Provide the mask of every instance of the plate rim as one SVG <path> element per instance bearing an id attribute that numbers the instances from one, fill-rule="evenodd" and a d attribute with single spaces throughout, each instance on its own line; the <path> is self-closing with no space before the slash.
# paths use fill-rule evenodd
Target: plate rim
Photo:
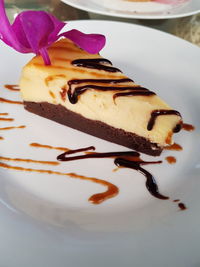
<path id="1" fill-rule="evenodd" d="M 184 234 L 180 235 L 182 228 L 185 229 L 191 225 L 186 224 L 186 218 L 195 211 L 190 206 L 187 212 L 183 214 L 174 213 L 179 218 L 173 221 L 164 218 L 159 225 L 161 225 L 161 230 L 158 226 L 158 232 L 150 227 L 145 231 L 139 232 L 136 228 L 135 232 L 121 233 L 116 233 L 108 232 L 108 239 L 104 239 L 107 233 L 100 234 L 96 231 L 92 232 L 83 231 L 83 233 L 77 232 L 74 236 L 70 234 L 70 225 L 64 228 L 57 226 L 35 219 L 23 212 L 19 214 L 15 214 L 6 207 L 5 211 L 0 204 L 1 215 L 2 219 L 0 225 L 5 226 L 3 236 L 5 238 L 3 244 L 5 253 L 1 260 L 12 267 L 18 264 L 23 267 L 27 265 L 28 259 L 30 267 L 37 266 L 39 267 L 48 266 L 52 267 L 56 260 L 59 267 L 65 265 L 67 260 L 70 266 L 85 266 L 92 265 L 94 257 L 98 266 L 106 265 L 120 267 L 120 261 L 118 262 L 113 260 L 109 261 L 114 254 L 115 250 L 119 253 L 116 259 L 121 258 L 121 263 L 127 264 L 127 267 L 135 264 L 141 265 L 139 256 L 134 258 L 134 256 L 139 250 L 149 248 L 145 244 L 145 240 L 154 233 L 158 234 L 158 242 L 152 245 L 150 251 L 162 247 L 159 240 L 165 240 L 168 233 L 169 238 L 164 245 L 162 251 L 157 251 L 161 258 L 163 253 L 169 252 L 173 253 L 175 245 L 183 243 L 184 240 L 187 240 Z M 132 28 L 141 28 L 147 31 L 152 31 L 160 36 L 164 34 L 167 39 L 173 39 L 172 41 L 180 42 L 185 49 L 192 49 L 197 51 L 198 47 L 189 42 L 170 34 L 141 25 L 137 25 L 125 22 L 107 21 L 110 25 L 119 24 L 127 25 Z M 195 243 L 199 243 L 197 234 L 193 241 L 186 242 L 185 247 L 179 247 L 178 252 L 173 254 L 170 261 L 179 267 L 181 266 L 180 262 L 180 253 L 189 247 L 192 249 L 187 251 L 187 255 L 181 257 L 184 260 L 186 256 L 190 260 L 194 258 L 193 262 L 199 260 L 199 255 L 196 248 L 192 251 Z M 149 259 L 148 254 L 144 256 L 150 266 L 159 266 L 159 260 L 154 262 L 154 257 Z M 80 20 L 78 21 L 72 21 L 72 26 L 80 24 L 84 25 L 85 21 L 89 24 L 95 23 L 92 20 Z M 43 253 L 38 253 L 41 246 L 45 246 L 46 258 Z M 108 247 L 111 256 L 106 259 L 107 255 L 104 248 Z M 27 228 L 32 235 L 21 235 L 25 229 L 28 233 Z M 176 230 L 178 225 L 182 221 L 184 222 L 179 231 Z M 18 252 L 17 258 L 9 256 L 14 253 Z M 106 22 L 101 20 L 95 20 L 100 24 Z M 174 236 L 176 243 L 171 241 L 171 236 Z M 162 261 L 165 267 L 169 262 Z M 32 251 L 29 249 L 32 245 L 35 249 Z M 75 251 L 76 259 L 71 251 Z M 97 250 L 102 245 L 103 250 Z M 72 234 L 77 229 L 73 228 Z M 182 266 L 186 267 L 187 261 Z M 194 221 L 194 227 L 198 224 Z M 23 259 L 25 254 L 27 261 Z M 197 202 L 196 211 L 199 207 Z M 170 218 L 175 216 L 171 213 Z M 105 261 L 101 259 L 105 256 Z M 199 216 L 198 211 L 195 215 Z M 189 236 L 194 237 L 191 233 Z M 198 54 L 200 57 L 200 49 Z M 91 258 L 91 251 L 93 252 Z"/>
<path id="2" fill-rule="evenodd" d="M 114 17 L 132 19 L 147 19 L 151 20 L 158 19 L 166 19 L 181 18 L 193 15 L 200 13 L 200 9 L 193 11 L 192 11 L 185 13 L 185 12 L 178 14 L 172 14 L 158 15 L 154 15 L 136 14 L 127 14 L 111 12 L 104 10 L 106 11 L 102 11 L 94 8 L 86 7 L 83 5 L 80 6 L 79 4 L 73 2 L 73 0 L 59 0 L 62 2 L 80 10 L 87 11 L 85 12 L 90 12 L 96 14 L 109 16 Z"/>

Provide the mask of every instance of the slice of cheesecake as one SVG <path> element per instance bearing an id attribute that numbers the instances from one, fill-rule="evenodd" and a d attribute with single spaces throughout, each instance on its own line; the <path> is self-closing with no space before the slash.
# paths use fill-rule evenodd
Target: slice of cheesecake
<path id="1" fill-rule="evenodd" d="M 124 146 L 142 152 L 152 155 L 159 155 L 164 147 L 173 143 L 172 137 L 173 133 L 181 129 L 181 118 L 180 114 L 169 106 L 153 92 L 137 84 L 122 73 L 119 69 L 115 68 L 109 60 L 102 58 L 99 54 L 93 55 L 82 50 L 71 42 L 65 39 L 63 39 L 53 44 L 48 50 L 52 64 L 46 67 L 41 56 L 34 57 L 23 69 L 20 82 L 21 92 L 25 108 L 29 111 L 57 122 L 92 135 Z"/>

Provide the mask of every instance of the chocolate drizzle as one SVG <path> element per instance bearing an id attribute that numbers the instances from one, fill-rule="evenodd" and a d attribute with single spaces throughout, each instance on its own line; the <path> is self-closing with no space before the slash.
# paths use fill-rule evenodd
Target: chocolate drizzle
<path id="1" fill-rule="evenodd" d="M 77 156 L 71 157 L 66 157 L 67 155 L 72 154 L 79 152 L 82 152 L 87 151 L 92 149 L 92 150 L 96 149 L 92 146 L 90 147 L 88 147 L 80 149 L 74 150 L 70 150 L 66 152 L 63 153 L 57 157 L 57 160 L 62 161 L 70 161 L 82 159 L 95 158 L 111 158 L 119 156 L 134 157 L 139 157 L 140 154 L 137 152 L 132 151 L 120 152 L 115 152 L 97 153 L 91 153 L 84 155 Z"/>
<path id="2" fill-rule="evenodd" d="M 108 72 L 113 72 L 111 73 L 118 72 L 122 72 L 118 68 L 112 67 L 112 65 L 111 61 L 108 60 L 103 58 L 94 58 L 92 59 L 81 59 L 73 60 L 71 64 L 78 67 L 82 67 L 86 68 L 102 70 Z M 111 66 L 108 66 L 109 65 Z"/>
<path id="3" fill-rule="evenodd" d="M 142 163 L 135 161 L 131 161 L 121 158 L 116 158 L 115 161 L 114 161 L 117 166 L 120 166 L 133 169 L 138 171 L 143 174 L 146 178 L 146 187 L 150 194 L 157 198 L 164 200 L 168 199 L 170 198 L 159 193 L 158 185 L 157 184 L 155 179 L 151 173 L 150 173 L 139 165 Z"/>
<path id="4" fill-rule="evenodd" d="M 180 202 L 178 205 L 181 211 L 182 210 L 186 210 L 187 208 L 184 203 Z"/>
<path id="5" fill-rule="evenodd" d="M 114 94 L 113 98 L 114 100 L 118 97 L 131 96 L 148 96 L 155 95 L 155 93 L 154 92 L 147 90 L 149 89 L 144 88 L 145 90 L 143 90 L 142 91 L 143 87 L 135 87 L 135 90 L 137 91 L 131 91 L 118 93 Z M 138 88 L 138 92 L 137 90 Z"/>
<path id="6" fill-rule="evenodd" d="M 156 119 L 158 116 L 169 115 L 176 115 L 181 117 L 181 115 L 178 111 L 174 110 L 166 110 L 160 109 L 162 110 L 156 110 L 152 111 L 150 119 L 147 126 L 147 130 L 150 131 L 153 129 Z M 177 130 L 175 127 L 176 131 L 177 133 Z"/>
<path id="7" fill-rule="evenodd" d="M 82 94 L 87 90 L 89 89 L 93 89 L 103 91 L 128 91 L 126 92 L 122 92 L 114 94 L 113 98 L 115 101 L 115 98 L 125 96 L 148 96 L 155 95 L 155 93 L 150 91 L 147 89 L 143 87 L 139 86 L 127 86 L 123 87 L 115 86 L 103 86 L 91 84 L 92 83 L 114 84 L 118 84 L 128 82 L 133 82 L 133 80 L 126 78 L 122 79 L 85 79 L 81 80 L 75 79 L 68 82 L 68 95 L 69 101 L 73 104 L 77 103 L 78 99 L 78 96 Z M 119 69 L 105 65 L 106 64 L 108 64 L 112 66 L 112 64 L 109 60 L 102 58 L 98 58 L 96 59 L 79 59 L 72 61 L 72 65 L 74 65 L 80 67 L 90 68 L 94 69 L 103 70 L 109 72 L 116 72 L 120 71 L 121 72 Z M 72 93 L 72 85 L 78 85 L 82 83 L 90 83 L 88 84 L 83 86 L 79 86 L 75 88 Z M 63 100 L 65 101 L 65 98 L 66 90 L 62 89 L 61 95 Z"/>
<path id="8" fill-rule="evenodd" d="M 83 85 L 85 86 L 80 86 L 75 88 L 74 92 L 72 94 L 71 90 L 68 90 L 68 96 L 69 100 L 72 104 L 76 104 L 78 101 L 79 94 L 80 95 L 84 93 L 84 92 L 88 90 L 93 89 L 100 91 L 115 91 L 132 90 L 136 90 L 134 86 L 117 87 L 113 86 L 108 86 L 90 85 Z"/>
<path id="9" fill-rule="evenodd" d="M 93 146 L 89 147 L 88 147 L 76 150 L 66 151 L 68 152 L 63 153 L 57 157 L 57 160 L 62 161 L 70 161 L 83 159 L 94 158 L 115 158 L 114 162 L 116 166 L 121 167 L 130 168 L 138 171 L 143 174 L 146 178 L 146 186 L 151 195 L 152 195 L 157 198 L 162 199 L 168 199 L 168 197 L 163 195 L 159 193 L 158 187 L 154 177 L 148 171 L 141 167 L 141 165 L 154 164 L 158 164 L 163 162 L 161 161 L 151 161 L 153 162 L 144 161 L 140 159 L 140 155 L 139 153 L 134 151 L 116 152 L 96 153 L 92 153 L 86 152 L 85 151 L 87 151 L 91 149 L 94 150 Z M 74 156 L 68 157 L 69 154 L 73 154 L 78 152 L 84 152 L 86 153 L 84 154 L 86 155 Z"/>
<path id="10" fill-rule="evenodd" d="M 86 91 L 90 89 L 94 89 L 100 91 L 128 91 L 126 92 L 122 92 L 114 94 L 113 99 L 117 97 L 126 96 L 140 96 L 138 95 L 146 96 L 155 95 L 155 93 L 150 91 L 147 89 L 143 87 L 139 86 L 106 86 L 89 84 L 82 86 L 78 86 L 72 91 L 72 85 L 78 85 L 83 83 L 87 83 L 114 84 L 118 84 L 130 82 L 134 82 L 130 79 L 126 78 L 122 79 L 83 79 L 77 80 L 79 79 L 70 80 L 68 83 L 68 87 L 69 85 L 68 92 L 64 87 L 60 93 L 63 100 L 65 101 L 65 95 L 67 91 L 69 101 L 73 104 L 77 103 L 79 95 L 83 94 Z"/>
<path id="11" fill-rule="evenodd" d="M 143 87 L 137 86 L 127 86 L 123 87 L 117 86 L 106 86 L 90 84 L 91 83 L 112 83 L 117 84 L 123 82 L 132 82 L 132 80 L 128 79 L 109 80 L 103 79 L 91 79 L 79 80 L 75 79 L 68 82 L 68 87 L 67 93 L 65 87 L 60 93 L 64 102 L 66 93 L 68 94 L 68 98 L 71 103 L 76 104 L 79 96 L 89 89 L 93 89 L 103 91 L 121 91 L 114 94 L 113 97 L 114 102 L 117 97 L 134 96 L 151 96 L 155 95 L 155 93 Z M 103 58 L 94 58 L 92 59 L 78 59 L 71 62 L 72 65 L 79 67 L 90 68 L 99 70 L 103 70 L 109 72 L 117 72 L 121 70 L 111 67 L 112 63 L 108 60 Z M 181 117 L 180 113 L 175 110 L 166 110 L 160 109 L 162 110 L 154 110 L 151 114 L 151 116 L 146 129 L 150 132 L 153 128 L 157 117 L 163 115 L 176 115 Z M 182 127 L 182 122 L 174 126 L 173 132 L 176 133 L 180 131 Z M 78 85 L 82 83 L 90 83 L 82 86 L 78 86 L 72 91 L 72 85 Z M 106 66 L 109 64 L 110 66 Z"/>

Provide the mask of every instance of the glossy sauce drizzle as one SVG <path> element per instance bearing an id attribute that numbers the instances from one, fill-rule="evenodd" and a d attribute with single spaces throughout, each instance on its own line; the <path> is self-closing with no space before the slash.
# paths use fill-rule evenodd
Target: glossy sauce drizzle
<path id="1" fill-rule="evenodd" d="M 162 199 L 168 199 L 168 197 L 163 195 L 159 193 L 158 187 L 154 177 L 148 171 L 141 167 L 141 165 L 154 164 L 158 164 L 163 162 L 161 161 L 154 161 L 148 162 L 141 159 L 140 160 L 140 155 L 138 152 L 132 151 L 118 152 L 96 153 L 88 153 L 85 155 L 76 156 L 72 156 L 68 157 L 69 154 L 77 153 L 77 151 L 80 152 L 80 148 L 79 150 L 71 150 L 61 154 L 56 158 L 60 161 L 68 161 L 84 159 L 91 158 L 115 158 L 114 162 L 116 166 L 121 167 L 130 168 L 138 171 L 143 174 L 146 178 L 146 186 L 150 194 L 157 198 Z M 89 149 L 91 147 L 89 147 L 81 149 L 81 151 L 85 151 Z M 94 149 L 94 147 L 91 148 Z"/>
<path id="2" fill-rule="evenodd" d="M 139 86 L 134 88 L 135 91 L 122 92 L 114 94 L 113 98 L 114 100 L 118 97 L 131 96 L 150 96 L 155 95 L 155 93 L 151 91 L 150 91 L 147 89 Z"/>
<path id="3" fill-rule="evenodd" d="M 30 163 L 43 164 L 48 165 L 52 165 L 56 166 L 59 165 L 59 162 L 51 161 L 47 161 L 28 159 L 16 158 L 12 158 L 0 156 L 0 160 L 7 161 L 22 162 Z"/>
<path id="4" fill-rule="evenodd" d="M 193 125 L 184 123 L 183 124 L 182 126 L 183 130 L 190 131 L 196 130 L 195 129 L 195 127 Z"/>
<path id="5" fill-rule="evenodd" d="M 181 211 L 182 210 L 186 210 L 187 208 L 184 203 L 180 202 L 179 204 L 178 202 L 178 205 Z"/>
<path id="6" fill-rule="evenodd" d="M 14 119 L 12 118 L 4 118 L 0 117 L 0 121 L 14 121 Z"/>
<path id="7" fill-rule="evenodd" d="M 175 164 L 176 162 L 176 158 L 172 156 L 168 156 L 165 158 L 169 164 Z"/>
<path id="8" fill-rule="evenodd" d="M 11 91 L 20 91 L 19 86 L 20 85 L 12 85 L 6 84 L 8 85 L 4 85 L 5 88 Z"/>
<path id="9" fill-rule="evenodd" d="M 6 127 L 0 128 L 0 130 L 7 130 L 18 129 L 22 129 L 26 127 L 25 125 L 20 125 L 22 126 L 16 126 Z"/>
<path id="10" fill-rule="evenodd" d="M 166 110 L 160 109 L 162 110 L 155 110 L 151 113 L 151 117 L 150 118 L 147 126 L 147 130 L 150 131 L 153 129 L 156 119 L 158 116 L 169 115 L 176 115 L 180 117 L 181 119 L 181 115 L 178 111 L 174 110 Z M 176 131 L 177 133 L 177 128 Z"/>
<path id="11" fill-rule="evenodd" d="M 173 202 L 179 202 L 180 200 L 181 199 L 177 199 L 173 200 Z"/>
<path id="12" fill-rule="evenodd" d="M 82 67 L 86 68 L 102 70 L 108 72 L 112 72 L 112 73 L 116 72 L 120 72 L 122 71 L 117 68 L 113 67 L 111 61 L 108 60 L 103 58 L 94 58 L 92 59 L 78 59 L 71 62 L 71 64 L 78 67 Z"/>
<path id="13" fill-rule="evenodd" d="M 93 182 L 104 186 L 108 189 L 104 192 L 92 195 L 88 200 L 94 204 L 99 204 L 107 199 L 111 198 L 117 195 L 119 191 L 117 187 L 113 184 L 104 180 L 96 179 L 98 178 L 88 177 L 84 176 L 73 173 L 64 173 L 55 171 L 39 169 L 25 168 L 17 166 L 13 166 L 0 162 L 0 167 L 3 168 L 21 171 L 32 172 L 49 174 L 54 175 L 52 174 L 64 176 L 69 176 L 72 178 L 84 180 Z"/>
<path id="14" fill-rule="evenodd" d="M 64 88 L 62 89 L 61 94 L 62 99 L 65 100 L 65 96 L 66 92 L 68 92 L 68 96 L 70 102 L 73 104 L 77 103 L 78 99 L 78 96 L 85 92 L 87 90 L 92 89 L 104 91 L 127 91 L 128 89 L 128 92 L 124 92 L 116 93 L 113 97 L 114 101 L 116 97 L 131 96 L 148 96 L 155 95 L 155 93 L 150 91 L 147 89 L 140 86 L 127 86 L 123 87 L 115 86 L 104 86 L 94 85 L 90 83 L 103 83 L 118 84 L 126 82 L 133 82 L 133 80 L 126 78 L 124 79 L 96 79 L 72 80 L 67 83 L 69 87 L 68 91 Z M 101 58 L 96 58 L 98 59 L 80 59 L 72 61 L 71 64 L 76 66 L 79 67 L 90 68 L 99 70 L 103 70 L 109 72 L 121 72 L 119 69 L 112 67 L 111 68 L 112 64 L 109 60 Z M 89 83 L 91 84 L 76 87 L 72 94 L 72 85 L 77 85 L 82 83 Z M 106 66 L 109 64 L 111 66 Z"/>
<path id="15" fill-rule="evenodd" d="M 22 104 L 24 103 L 20 101 L 16 101 L 7 99 L 0 97 L 0 102 L 3 103 L 16 104 L 24 105 Z"/>
<path id="16" fill-rule="evenodd" d="M 67 92 L 69 101 L 73 104 L 76 104 L 78 101 L 78 97 L 82 94 L 88 90 L 94 89 L 98 91 L 115 91 L 132 90 L 136 90 L 139 88 L 135 86 L 126 86 L 122 87 L 114 86 L 104 86 L 96 85 L 88 84 L 90 85 L 79 86 L 75 88 L 73 92 L 72 93 L 71 87 Z"/>
<path id="17" fill-rule="evenodd" d="M 30 146 L 38 148 L 41 148 L 52 149 L 64 151 L 68 151 L 69 149 L 65 147 L 56 147 L 48 145 L 45 145 L 37 143 L 31 143 Z"/>
<path id="18" fill-rule="evenodd" d="M 182 146 L 176 143 L 173 143 L 175 144 L 166 147 L 163 149 L 168 150 L 179 151 L 183 150 Z"/>
<path id="19" fill-rule="evenodd" d="M 91 89 L 99 90 L 104 91 L 127 91 L 125 92 L 121 92 L 114 94 L 113 98 L 114 102 L 117 97 L 132 96 L 151 96 L 155 95 L 155 93 L 145 88 L 138 86 L 133 87 L 125 86 L 126 87 L 108 86 L 108 87 L 90 84 L 76 87 L 72 93 L 71 86 L 73 84 L 79 84 L 83 82 L 95 82 L 95 80 L 72 80 L 68 82 L 69 89 L 63 88 L 60 93 L 64 102 L 65 100 L 65 96 L 67 92 L 69 101 L 73 104 L 77 103 L 78 99 L 78 96 L 85 92 L 86 90 Z M 99 70 L 103 70 L 109 72 L 121 72 L 119 69 L 112 67 L 112 62 L 106 59 L 102 58 L 94 58 L 92 59 L 78 59 L 71 62 L 72 65 L 79 67 L 90 68 Z M 176 115 L 181 117 L 180 113 L 175 110 L 166 110 L 160 109 L 162 110 L 154 110 L 151 114 L 151 116 L 147 126 L 148 131 L 152 130 L 155 123 L 156 117 L 163 115 Z M 179 122 L 173 130 L 174 133 L 181 131 L 182 122 Z M 97 79 L 95 83 L 101 83 L 106 80 Z M 112 80 L 115 81 L 117 80 Z"/>
<path id="20" fill-rule="evenodd" d="M 0 113 L 0 116 L 5 116 L 9 115 L 9 113 Z"/>

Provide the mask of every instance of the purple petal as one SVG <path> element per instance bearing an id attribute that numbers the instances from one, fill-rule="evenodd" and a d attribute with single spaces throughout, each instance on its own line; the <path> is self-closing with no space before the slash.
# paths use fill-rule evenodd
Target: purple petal
<path id="1" fill-rule="evenodd" d="M 16 37 L 15 33 L 12 28 L 6 15 L 4 4 L 4 1 L 2 0 L 0 0 L 0 24 L 1 22 L 0 31 L 0 39 L 6 43 L 8 45 L 12 47 L 18 51 L 21 52 L 21 49 L 23 49 L 20 43 Z"/>
<path id="2" fill-rule="evenodd" d="M 25 11 L 20 13 L 16 18 L 12 26 L 9 21 L 6 15 L 4 1 L 0 0 L 0 39 L 8 45 L 12 47 L 16 50 L 22 53 L 31 53 L 40 54 L 43 58 L 46 65 L 51 64 L 47 49 L 50 45 L 59 39 L 59 37 L 63 36 L 71 40 L 81 48 L 88 52 L 92 54 L 96 54 L 104 47 L 105 43 L 105 38 L 103 35 L 95 34 L 85 34 L 77 30 L 73 30 L 63 33 L 59 35 L 60 30 L 67 24 L 60 21 L 52 15 L 46 12 L 42 11 Z"/>
<path id="3" fill-rule="evenodd" d="M 39 49 L 41 50 L 39 51 L 44 61 L 45 65 L 51 65 L 50 56 L 49 58 L 48 52 L 46 48 L 41 48 L 43 49 Z"/>
<path id="4" fill-rule="evenodd" d="M 16 37 L 27 50 L 27 52 L 33 52 L 39 54 L 40 49 L 47 47 L 58 39 L 58 34 L 60 30 L 64 27 L 65 23 L 59 21 L 54 17 L 46 12 L 42 11 L 24 11 L 18 15 L 14 22 L 12 26 L 13 31 L 16 33 Z"/>
<path id="5" fill-rule="evenodd" d="M 67 32 L 61 34 L 58 36 L 63 36 L 69 39 L 79 46 L 81 48 L 89 53 L 94 54 L 98 53 L 105 45 L 106 40 L 104 35 L 96 34 L 86 34 L 74 29 Z"/>
<path id="6" fill-rule="evenodd" d="M 61 30 L 66 24 L 67 23 L 62 22 L 52 15 L 51 14 L 47 14 L 49 15 L 49 17 L 53 23 L 54 25 L 54 30 L 53 30 L 51 34 L 50 32 L 48 39 L 48 43 L 49 45 L 56 41 L 59 37 L 58 35 Z"/>

